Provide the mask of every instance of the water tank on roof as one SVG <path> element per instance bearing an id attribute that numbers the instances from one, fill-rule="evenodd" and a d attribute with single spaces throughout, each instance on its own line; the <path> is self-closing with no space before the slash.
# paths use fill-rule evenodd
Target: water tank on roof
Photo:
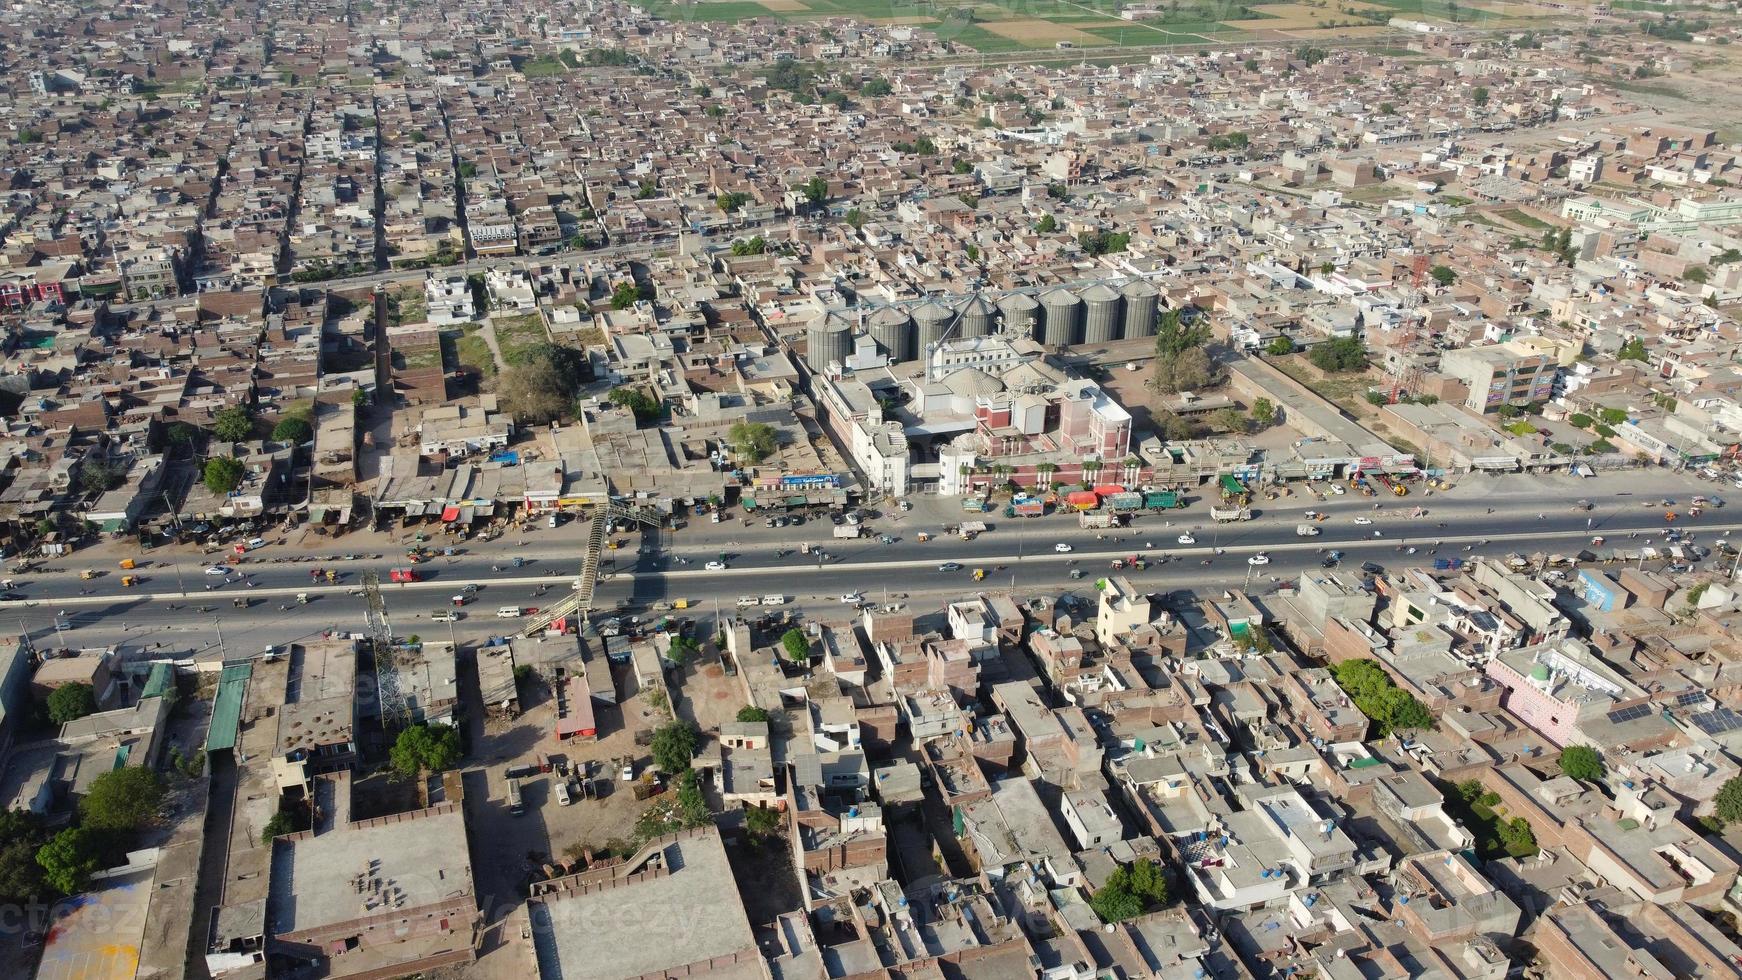
<path id="1" fill-rule="evenodd" d="M 915 338 L 913 321 L 906 311 L 896 307 L 883 307 L 869 317 L 869 334 L 882 351 L 895 363 L 915 360 Z"/>
<path id="2" fill-rule="evenodd" d="M 1038 330 L 1041 318 L 1041 311 L 1038 302 L 1030 295 L 1018 293 L 1012 293 L 1003 298 L 998 305 L 1003 317 L 1003 328 L 1006 335 L 1013 338 L 1038 339 Z"/>
<path id="3" fill-rule="evenodd" d="M 1116 291 L 1104 283 L 1096 283 L 1083 291 L 1080 297 L 1085 307 L 1084 326 L 1084 344 L 1102 344 L 1118 339 L 1121 313 L 1121 299 Z"/>
<path id="4" fill-rule="evenodd" d="M 837 311 L 831 311 L 821 315 L 811 322 L 807 332 L 808 344 L 807 360 L 815 371 L 824 371 L 831 362 L 838 364 L 844 363 L 852 351 L 853 322 L 844 314 Z"/>
<path id="5" fill-rule="evenodd" d="M 1143 280 L 1132 280 L 1120 290 L 1123 301 L 1123 325 L 1121 337 L 1127 339 L 1149 337 L 1155 335 L 1159 293 L 1153 286 Z"/>
<path id="6" fill-rule="evenodd" d="M 1076 342 L 1080 333 L 1078 322 L 1081 306 L 1076 294 L 1063 287 L 1055 287 L 1042 294 L 1039 299 L 1043 312 L 1043 342 L 1049 346 L 1064 347 Z"/>
<path id="7" fill-rule="evenodd" d="M 928 301 L 915 308 L 912 315 L 917 327 L 917 344 L 916 353 L 919 358 L 929 360 L 929 354 L 934 347 L 941 343 L 953 324 L 955 316 L 951 309 L 935 301 Z"/>
<path id="8" fill-rule="evenodd" d="M 961 308 L 960 319 L 960 328 L 955 336 L 962 338 L 975 338 L 989 335 L 994 332 L 995 318 L 995 307 L 980 294 L 975 294 L 966 301 Z"/>

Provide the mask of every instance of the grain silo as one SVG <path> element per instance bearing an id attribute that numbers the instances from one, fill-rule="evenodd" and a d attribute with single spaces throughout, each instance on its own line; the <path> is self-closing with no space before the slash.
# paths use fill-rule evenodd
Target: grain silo
<path id="1" fill-rule="evenodd" d="M 1067 288 L 1059 286 L 1042 293 L 1038 300 L 1044 312 L 1043 341 L 1048 346 L 1063 347 L 1076 343 L 1079 335 L 1079 326 L 1078 322 L 1081 306 L 1077 296 Z"/>
<path id="2" fill-rule="evenodd" d="M 1126 339 L 1150 337 L 1155 335 L 1159 292 L 1145 280 L 1131 280 L 1120 290 L 1124 303 L 1122 337 Z"/>
<path id="3" fill-rule="evenodd" d="M 931 350 L 943 341 L 956 319 L 954 312 L 947 307 L 935 301 L 927 301 L 914 309 L 912 314 L 917 327 L 917 338 L 916 357 L 929 362 Z"/>
<path id="4" fill-rule="evenodd" d="M 1022 293 L 1010 293 L 997 303 L 1003 318 L 1003 329 L 1006 336 L 1013 338 L 1038 339 L 1038 330 L 1041 314 L 1039 305 L 1033 297 Z"/>
<path id="5" fill-rule="evenodd" d="M 841 311 L 828 311 L 818 316 L 808 327 L 808 344 L 807 359 L 812 369 L 819 372 L 827 370 L 830 363 L 843 364 L 852 352 L 853 322 Z"/>
<path id="6" fill-rule="evenodd" d="M 1096 283 L 1083 291 L 1080 297 L 1085 306 L 1084 325 L 1084 344 L 1102 344 L 1118 339 L 1120 326 L 1121 302 L 1119 293 L 1104 283 Z"/>
<path id="7" fill-rule="evenodd" d="M 912 319 L 905 310 L 897 307 L 882 307 L 872 314 L 868 320 L 870 336 L 894 364 L 915 360 L 914 326 Z"/>
<path id="8" fill-rule="evenodd" d="M 996 311 L 993 305 L 977 292 L 960 307 L 960 327 L 955 336 L 966 339 L 990 335 L 994 331 Z"/>

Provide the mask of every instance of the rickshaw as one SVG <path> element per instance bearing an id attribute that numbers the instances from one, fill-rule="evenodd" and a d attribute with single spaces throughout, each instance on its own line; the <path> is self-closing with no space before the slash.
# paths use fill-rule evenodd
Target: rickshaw
<path id="1" fill-rule="evenodd" d="M 121 578 L 121 583 L 123 587 L 132 587 L 138 584 L 140 580 L 137 576 L 130 575 L 126 575 Z"/>

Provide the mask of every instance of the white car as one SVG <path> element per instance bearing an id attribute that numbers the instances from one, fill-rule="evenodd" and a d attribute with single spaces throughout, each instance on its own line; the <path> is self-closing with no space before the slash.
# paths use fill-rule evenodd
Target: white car
<path id="1" fill-rule="evenodd" d="M 1060 553 L 1069 553 L 1073 551 L 1073 547 L 1067 543 L 1060 542 L 1055 545 L 1055 552 Z"/>
<path id="2" fill-rule="evenodd" d="M 1190 545 L 1195 544 L 1197 539 L 1191 533 L 1184 533 L 1178 536 L 1177 542 L 1182 545 Z"/>
<path id="3" fill-rule="evenodd" d="M 211 566 L 204 569 L 204 574 L 212 576 L 228 576 L 231 572 L 230 568 L 223 566 Z"/>
<path id="4" fill-rule="evenodd" d="M 1373 524 L 1372 519 L 1365 516 L 1359 516 L 1354 519 L 1355 524 L 1364 526 Z"/>
<path id="5" fill-rule="evenodd" d="M 1270 559 L 1267 554 L 1261 552 L 1252 556 L 1248 560 L 1249 564 L 1255 566 L 1262 566 L 1270 564 Z"/>
<path id="6" fill-rule="evenodd" d="M 728 567 L 725 562 L 714 560 L 706 563 L 705 568 L 707 570 L 713 571 L 726 570 Z"/>
<path id="7" fill-rule="evenodd" d="M 863 596 L 859 593 L 855 592 L 841 595 L 838 600 L 845 604 L 857 604 L 863 601 Z"/>
<path id="8" fill-rule="evenodd" d="M 1333 484 L 1330 488 L 1332 493 L 1335 495 L 1344 495 L 1346 492 L 1345 488 L 1341 485 Z"/>

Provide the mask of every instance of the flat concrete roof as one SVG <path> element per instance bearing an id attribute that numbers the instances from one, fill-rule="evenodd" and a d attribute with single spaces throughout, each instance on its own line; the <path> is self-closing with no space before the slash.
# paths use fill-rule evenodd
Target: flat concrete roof
<path id="1" fill-rule="evenodd" d="M 97 889 L 79 896 L 56 909 L 59 916 L 47 935 L 41 960 L 35 975 L 38 980 L 107 980 L 118 977 L 133 977 L 139 966 L 142 942 L 151 900 L 154 869 L 145 868 L 99 884 Z"/>
<path id="2" fill-rule="evenodd" d="M 364 826 L 348 825 L 309 838 L 279 843 L 274 847 L 267 913 L 268 929 L 276 935 L 341 923 L 395 909 L 413 909 L 472 892 L 473 884 L 463 815 L 457 807 L 446 811 L 384 820 Z M 372 883 L 360 893 L 353 882 L 365 875 Z"/>
<path id="3" fill-rule="evenodd" d="M 747 954 L 745 976 L 762 976 L 762 962 L 718 832 L 709 831 L 670 841 L 662 850 L 669 874 L 582 893 L 555 892 L 532 904 L 541 976 L 573 980 L 611 980 L 627 976 L 655 975 L 684 965 L 740 953 Z M 710 970 L 710 976 L 735 976 L 740 970 Z"/>

